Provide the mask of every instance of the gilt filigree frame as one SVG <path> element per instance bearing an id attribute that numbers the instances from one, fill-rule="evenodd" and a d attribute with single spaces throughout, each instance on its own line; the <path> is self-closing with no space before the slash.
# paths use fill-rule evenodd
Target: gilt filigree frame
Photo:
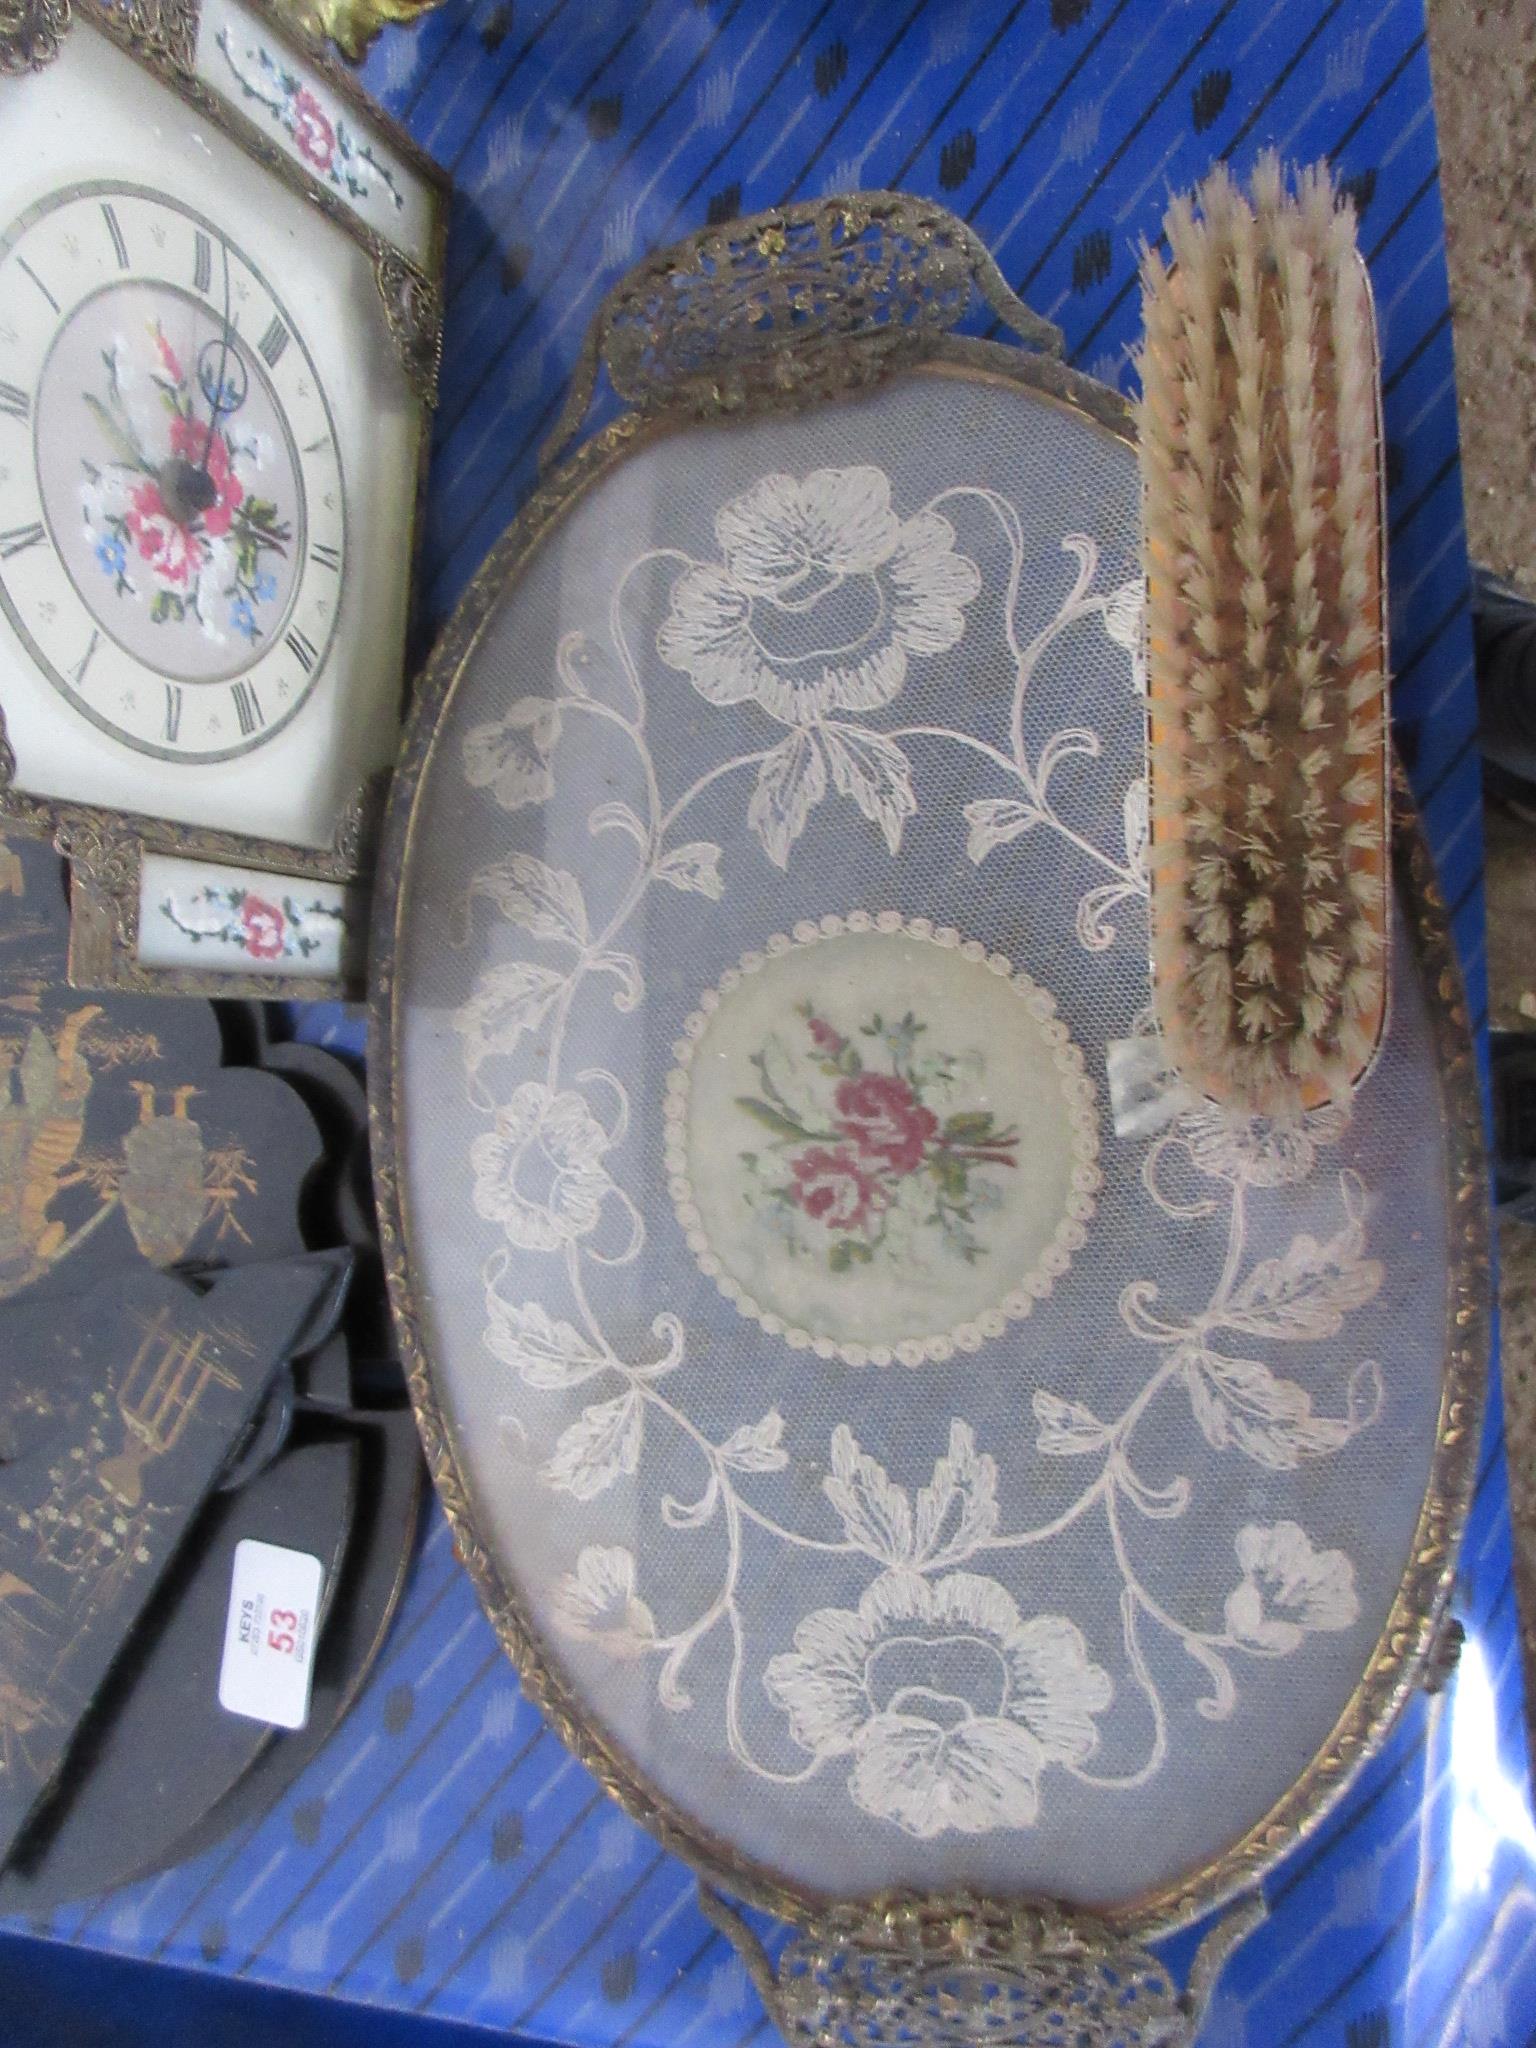
<path id="1" fill-rule="evenodd" d="M 411 905 L 400 884 L 412 849 L 418 800 L 448 704 L 500 601 L 575 506 L 618 464 L 683 425 L 813 405 L 914 368 L 1025 386 L 1133 442 L 1130 410 L 1118 394 L 1069 370 L 1056 353 L 1060 337 L 1015 300 L 970 232 L 938 207 L 885 193 L 813 202 L 705 232 L 646 261 L 609 295 L 590 330 L 552 450 L 580 427 L 604 370 L 628 408 L 553 470 L 483 563 L 434 651 L 417 694 L 384 830 L 372 949 L 371 1104 L 375 1182 L 386 1271 L 412 1398 L 434 1481 L 481 1599 L 530 1696 L 610 1796 L 698 1872 L 704 1909 L 739 1949 L 776 2023 L 801 2048 L 905 2038 L 936 2044 L 986 2037 L 1028 2048 L 1056 2038 L 1052 1987 L 1072 1983 L 1074 2039 L 1121 2048 L 1188 2045 L 1225 1954 L 1263 1917 L 1254 1891 L 1266 1871 L 1319 1825 L 1365 1759 L 1379 1748 L 1409 1694 L 1440 1671 L 1457 1544 L 1473 1490 L 1489 1340 L 1490 1257 L 1482 1128 L 1470 1024 L 1442 901 L 1403 778 L 1394 789 L 1394 874 L 1409 936 L 1409 965 L 1428 993 L 1451 1197 L 1444 1372 L 1432 1464 L 1407 1568 L 1357 1687 L 1322 1748 L 1272 1810 L 1204 1868 L 1099 1915 L 1039 1900 L 882 1896 L 851 1901 L 820 1896 L 744 1858 L 679 1810 L 590 1718 L 487 1544 L 438 1393 L 412 1274 L 402 1174 L 397 964 Z M 1205 1939 L 1182 1993 L 1142 1944 L 1238 1899 Z M 950 331 L 976 299 L 1037 346 L 1027 351 L 959 337 Z M 776 1963 L 726 1895 L 790 1921 L 797 1930 Z M 919 300 L 907 319 L 890 320 L 892 288 Z M 840 271 L 858 284 L 850 299 L 828 289 Z"/>
<path id="2" fill-rule="evenodd" d="M 276 36 L 295 44 L 337 97 L 373 125 L 436 197 L 430 276 L 194 73 L 200 0 L 0 0 L 0 78 L 25 76 L 52 63 L 76 19 L 88 22 L 365 250 L 372 264 L 381 313 L 409 389 L 426 411 L 435 404 L 442 340 L 442 282 L 445 272 L 450 180 L 317 40 L 304 37 L 274 0 L 242 0 Z M 145 855 L 166 854 L 316 882 L 359 880 L 369 871 L 384 794 L 377 777 L 355 792 L 339 812 L 331 845 L 317 849 L 32 794 L 15 787 L 16 764 L 0 707 L 0 816 L 27 831 L 50 836 L 70 862 L 73 916 L 69 974 L 76 985 L 161 993 L 289 998 L 358 997 L 365 991 L 362 960 L 334 978 L 143 966 L 137 952 L 141 872 Z M 422 431 L 417 462 L 413 557 L 419 553 L 430 435 Z"/>

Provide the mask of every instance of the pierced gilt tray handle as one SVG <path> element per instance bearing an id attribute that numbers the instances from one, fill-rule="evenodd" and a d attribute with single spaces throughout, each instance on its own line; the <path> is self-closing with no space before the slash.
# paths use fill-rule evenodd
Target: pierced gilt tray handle
<path id="1" fill-rule="evenodd" d="M 776 397 L 791 405 L 831 396 L 877 379 L 958 323 L 978 301 L 1025 344 L 1056 357 L 1062 353 L 1062 331 L 1017 298 L 982 242 L 953 213 L 908 194 L 879 192 L 796 203 L 701 231 L 645 259 L 608 292 L 588 330 L 561 415 L 541 454 L 546 467 L 567 447 L 585 418 L 603 366 L 619 396 L 639 412 L 695 410 L 712 415 Z"/>
<path id="2" fill-rule="evenodd" d="M 1000 2048 L 1051 2048 L 1067 2039 L 1086 2048 L 1191 2048 L 1218 1977 L 1233 1949 L 1265 1919 L 1265 1904 L 1257 1894 L 1239 1902 L 1203 1938 L 1181 1993 L 1158 1958 L 1093 1916 L 1049 1904 L 1011 1904 L 966 1894 L 942 1900 L 896 1896 L 827 1908 L 815 1926 L 794 1933 L 775 1964 L 752 1928 L 731 1904 L 700 1880 L 701 1910 L 736 1948 L 789 2048 L 877 2048 L 897 2040 L 914 2048 L 953 2048 L 983 2040 Z"/>

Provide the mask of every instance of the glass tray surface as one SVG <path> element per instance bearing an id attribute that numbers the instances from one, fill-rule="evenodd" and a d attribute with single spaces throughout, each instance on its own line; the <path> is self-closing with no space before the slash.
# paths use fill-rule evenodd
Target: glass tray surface
<path id="1" fill-rule="evenodd" d="M 1375 1655 L 1449 1452 L 1436 1447 L 1468 1256 L 1455 1191 L 1467 1168 L 1437 1070 L 1467 1058 L 1418 962 L 1418 900 L 1399 914 L 1390 1032 L 1354 1110 L 1277 1125 L 1219 1114 L 1162 1074 L 1147 1012 L 1145 827 L 1134 450 L 1107 425 L 975 363 L 933 367 L 807 413 L 649 436 L 629 460 L 590 459 L 585 488 L 524 558 L 494 557 L 451 644 L 469 645 L 441 713 L 423 712 L 396 913 L 391 1106 L 413 1311 L 473 1528 L 504 1600 L 574 1717 L 701 1855 L 802 1897 L 972 1887 L 1162 1917 L 1299 1786 L 1346 1714 L 1367 1732 L 1393 1685 Z M 1317 1808 L 1338 1762 L 1290 1810 Z"/>

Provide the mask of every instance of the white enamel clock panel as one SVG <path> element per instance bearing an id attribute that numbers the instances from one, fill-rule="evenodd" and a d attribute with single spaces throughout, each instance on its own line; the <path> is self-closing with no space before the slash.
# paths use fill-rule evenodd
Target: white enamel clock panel
<path id="1" fill-rule="evenodd" d="M 394 753 L 420 416 L 393 355 L 365 252 L 84 23 L 48 71 L 4 86 L 8 148 L 0 168 L 0 697 L 22 789 L 305 845 L 325 846 L 357 785 Z"/>

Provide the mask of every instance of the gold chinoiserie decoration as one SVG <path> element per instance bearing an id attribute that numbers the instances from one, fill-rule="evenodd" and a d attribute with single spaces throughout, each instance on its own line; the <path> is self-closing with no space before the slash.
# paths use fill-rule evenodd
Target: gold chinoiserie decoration
<path id="1" fill-rule="evenodd" d="M 138 1100 L 138 1121 L 117 1141 L 86 1143 L 87 1113 L 100 1072 L 125 1060 L 160 1057 L 154 1035 L 105 1029 L 102 1006 L 88 1003 L 68 1012 L 52 1036 L 37 1022 L 21 1037 L 0 1036 L 0 1301 L 43 1277 L 120 1209 L 139 1253 L 154 1266 L 170 1267 L 186 1256 L 203 1225 L 215 1224 L 215 1240 L 251 1241 L 236 1212 L 241 1196 L 258 1192 L 251 1157 L 236 1140 L 209 1143 L 187 1106 L 201 1091 L 191 1083 L 160 1088 L 139 1079 L 126 1083 Z M 71 1193 L 95 1206 L 69 1219 L 56 1214 L 56 1204 Z M 35 996 L 13 990 L 0 1007 L 35 1006 Z"/>
<path id="2" fill-rule="evenodd" d="M 54 1046 L 39 1025 L 32 1026 L 18 1060 L 10 1046 L 0 1040 L 0 1299 L 40 1277 L 75 1242 L 63 1222 L 49 1213 L 57 1194 L 93 1177 L 90 1165 L 80 1158 L 92 1073 L 80 1050 L 80 1039 L 102 1011 L 90 1004 L 69 1015 Z"/>
<path id="3" fill-rule="evenodd" d="M 143 1468 L 149 1461 L 173 1449 L 184 1432 L 208 1383 L 213 1380 L 233 1389 L 238 1382 L 205 1351 L 205 1333 L 200 1331 L 188 1337 L 170 1330 L 168 1316 L 163 1310 L 144 1328 L 143 1337 L 116 1395 L 126 1434 L 121 1451 L 101 1463 L 96 1473 L 105 1489 L 127 1509 L 137 1508 L 143 1497 Z"/>
<path id="4" fill-rule="evenodd" d="M 122 1150 L 126 1169 L 121 1186 L 124 1211 L 138 1249 L 153 1265 L 170 1265 L 183 1255 L 208 1214 L 209 1198 L 205 1183 L 205 1153 L 200 1126 L 188 1115 L 187 1103 L 201 1091 L 189 1084 L 171 1089 L 172 1107 L 170 1115 L 158 1114 L 154 1085 L 136 1080 L 130 1084 L 139 1102 L 139 1123 L 124 1136 Z"/>

